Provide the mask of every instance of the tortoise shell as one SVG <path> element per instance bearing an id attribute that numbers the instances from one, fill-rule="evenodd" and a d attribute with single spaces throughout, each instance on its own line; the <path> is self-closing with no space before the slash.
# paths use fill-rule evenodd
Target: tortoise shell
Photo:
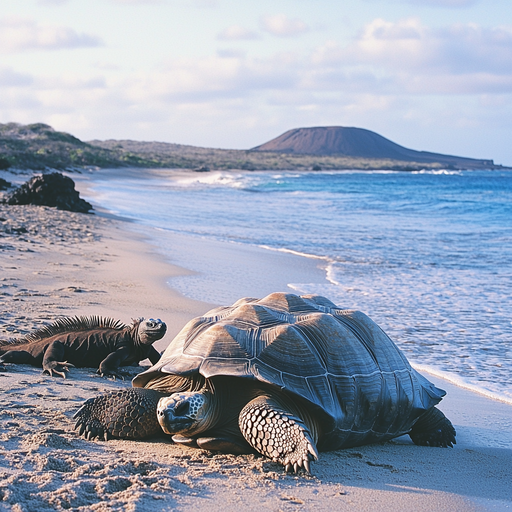
<path id="1" fill-rule="evenodd" d="M 164 374 L 190 375 L 198 372 L 206 378 L 229 376 L 260 381 L 302 398 L 326 418 L 324 431 L 319 441 L 319 449 L 333 449 L 389 439 L 408 432 L 420 414 L 436 405 L 445 394 L 412 368 L 404 355 L 387 335 L 366 315 L 358 311 L 339 308 L 325 297 L 311 295 L 300 296 L 283 293 L 274 293 L 262 299 L 242 298 L 229 307 L 220 307 L 190 321 L 170 344 L 158 363 L 133 379 L 133 387 L 149 387 Z"/>

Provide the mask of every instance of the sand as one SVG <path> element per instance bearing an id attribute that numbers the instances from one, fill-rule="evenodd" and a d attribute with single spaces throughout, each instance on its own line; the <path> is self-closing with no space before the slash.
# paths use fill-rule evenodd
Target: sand
<path id="1" fill-rule="evenodd" d="M 387 443 L 320 454 L 320 460 L 312 465 L 313 476 L 285 474 L 280 466 L 256 455 L 226 455 L 175 446 L 165 436 L 148 441 L 85 441 L 74 430 L 73 415 L 83 401 L 104 391 L 130 386 L 130 378 L 144 368 L 136 367 L 125 368 L 125 380 L 100 378 L 92 369 L 72 369 L 66 380 L 42 375 L 41 369 L 22 365 L 9 365 L 0 375 L 0 510 L 25 511 L 63 510 L 98 511 L 234 510 L 333 511 L 441 511 L 512 510 L 512 408 L 429 376 L 449 393 L 440 406 L 458 430 L 458 444 L 452 449 L 417 447 L 405 437 Z M 168 333 L 156 346 L 162 350 L 188 320 L 210 309 L 214 305 L 187 299 L 165 284 L 170 276 L 186 275 L 190 271 L 168 264 L 144 238 L 127 223 L 107 216 L 75 214 L 42 207 L 0 207 L 0 338 L 17 337 L 60 316 L 94 314 L 112 316 L 128 323 L 135 316 L 160 317 L 169 325 Z M 263 251 L 252 254 L 262 266 L 276 265 L 275 258 L 280 256 L 282 265 L 294 268 L 291 256 L 273 254 L 269 261 Z"/>

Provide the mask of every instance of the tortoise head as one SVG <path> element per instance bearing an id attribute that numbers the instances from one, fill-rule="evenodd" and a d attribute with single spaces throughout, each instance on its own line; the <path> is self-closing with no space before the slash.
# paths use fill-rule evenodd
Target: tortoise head
<path id="1" fill-rule="evenodd" d="M 167 328 L 166 324 L 159 319 L 152 319 L 154 318 L 147 319 L 142 318 L 133 321 L 134 323 L 138 322 L 137 329 L 138 337 L 141 344 L 146 345 L 150 345 L 156 341 L 160 339 L 165 335 Z"/>
<path id="2" fill-rule="evenodd" d="M 166 397 L 161 398 L 158 403 L 157 410 L 157 417 L 161 427 L 167 434 L 176 434 L 193 435 L 204 431 L 208 429 L 214 421 L 214 412 L 213 395 L 209 392 L 204 390 L 196 392 L 178 392 Z"/>

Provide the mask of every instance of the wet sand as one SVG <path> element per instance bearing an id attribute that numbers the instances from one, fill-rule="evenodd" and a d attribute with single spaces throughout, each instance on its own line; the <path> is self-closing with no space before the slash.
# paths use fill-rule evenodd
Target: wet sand
<path id="1" fill-rule="evenodd" d="M 313 476 L 284 474 L 280 466 L 259 456 L 218 454 L 173 445 L 166 436 L 148 441 L 85 441 L 74 432 L 72 416 L 84 400 L 106 390 L 130 386 L 130 378 L 143 368 L 129 367 L 124 381 L 101 378 L 90 369 L 72 369 L 67 380 L 42 375 L 41 369 L 22 365 L 9 365 L 0 375 L 0 509 L 17 511 L 72 510 L 88 511 L 251 510 L 451 511 L 512 510 L 512 407 L 428 377 L 449 392 L 439 407 L 451 418 L 458 432 L 458 444 L 452 449 L 417 447 L 406 437 L 387 443 L 319 454 L 321 459 L 312 465 Z M 161 351 L 188 320 L 207 311 L 215 305 L 187 299 L 165 284 L 169 277 L 184 275 L 189 271 L 168 264 L 145 239 L 125 222 L 104 216 L 68 213 L 45 207 L 11 207 L 0 205 L 0 338 L 17 337 L 60 316 L 96 314 L 114 317 L 128 323 L 133 316 L 160 317 L 169 324 L 168 334 L 156 345 Z M 274 266 L 263 251 L 252 255 L 263 266 Z M 288 255 L 275 255 L 286 267 Z"/>

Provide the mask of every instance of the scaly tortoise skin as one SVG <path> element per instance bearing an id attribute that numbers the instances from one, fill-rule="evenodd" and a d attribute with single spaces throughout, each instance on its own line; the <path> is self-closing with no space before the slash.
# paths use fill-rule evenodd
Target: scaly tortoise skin
<path id="1" fill-rule="evenodd" d="M 106 394 L 87 401 L 75 415 L 80 433 L 87 437 L 139 439 L 164 432 L 172 435 L 175 442 L 206 449 L 242 453 L 254 450 L 283 465 L 287 471 L 310 470 L 310 461 L 318 458 L 318 451 L 345 448 L 383 441 L 408 433 L 416 444 L 447 447 L 455 443 L 455 429 L 443 413 L 434 407 L 445 394 L 412 368 L 403 354 L 383 331 L 363 313 L 339 308 L 327 299 L 319 296 L 274 293 L 262 299 L 243 298 L 230 307 L 217 308 L 189 322 L 170 344 L 158 363 L 133 379 L 133 388 Z"/>

